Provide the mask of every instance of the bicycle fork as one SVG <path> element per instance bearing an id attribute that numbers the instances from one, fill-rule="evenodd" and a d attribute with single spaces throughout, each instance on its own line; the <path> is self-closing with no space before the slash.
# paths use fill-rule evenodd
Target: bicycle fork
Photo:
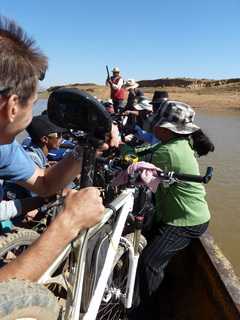
<path id="1" fill-rule="evenodd" d="M 126 242 L 128 242 L 129 256 L 129 267 L 128 274 L 127 289 L 127 293 L 125 303 L 125 307 L 127 308 L 131 308 L 133 299 L 134 290 L 136 275 L 139 257 L 139 255 L 141 248 L 141 232 L 143 224 L 143 221 L 144 217 L 140 216 L 136 216 L 135 219 L 135 228 L 134 232 L 133 245 L 125 238 Z"/>

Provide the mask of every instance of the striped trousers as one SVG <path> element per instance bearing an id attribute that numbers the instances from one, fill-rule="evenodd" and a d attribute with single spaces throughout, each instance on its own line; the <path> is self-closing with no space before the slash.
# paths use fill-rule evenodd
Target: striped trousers
<path id="1" fill-rule="evenodd" d="M 134 295 L 134 305 L 136 306 L 130 313 L 129 319 L 149 319 L 148 310 L 151 310 L 152 306 L 152 300 L 162 281 L 164 276 L 164 270 L 172 257 L 179 251 L 187 247 L 191 241 L 191 239 L 200 237 L 206 230 L 208 226 L 208 222 L 200 225 L 185 227 L 179 227 L 171 225 L 162 224 L 154 230 L 150 240 L 140 256 L 139 261 L 136 279 Z"/>

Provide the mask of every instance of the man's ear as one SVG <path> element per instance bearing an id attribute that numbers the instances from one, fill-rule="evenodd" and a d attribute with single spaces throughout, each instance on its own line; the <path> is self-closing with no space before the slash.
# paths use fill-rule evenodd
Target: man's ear
<path id="1" fill-rule="evenodd" d="M 16 95 L 14 94 L 7 98 L 7 101 L 5 107 L 6 116 L 9 122 L 14 122 L 15 119 L 19 111 L 19 97 Z"/>

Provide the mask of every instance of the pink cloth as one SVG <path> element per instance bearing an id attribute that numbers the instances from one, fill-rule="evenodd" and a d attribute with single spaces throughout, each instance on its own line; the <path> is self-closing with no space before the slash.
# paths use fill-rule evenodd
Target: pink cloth
<path id="1" fill-rule="evenodd" d="M 136 172 L 140 172 L 140 176 L 141 180 L 140 184 L 143 184 L 147 186 L 151 191 L 155 193 L 157 190 L 158 186 L 162 179 L 158 176 L 158 172 L 162 172 L 163 171 L 159 168 L 150 163 L 142 161 L 131 165 L 125 170 L 121 172 L 113 179 L 112 184 L 115 186 L 126 184 L 127 184 L 129 176 L 130 175 L 135 173 Z"/>

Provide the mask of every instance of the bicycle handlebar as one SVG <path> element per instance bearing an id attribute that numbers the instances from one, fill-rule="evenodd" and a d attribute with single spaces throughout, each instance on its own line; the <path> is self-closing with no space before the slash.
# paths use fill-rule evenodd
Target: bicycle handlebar
<path id="1" fill-rule="evenodd" d="M 165 173 L 160 173 L 159 176 L 163 176 L 162 177 L 166 175 L 167 176 L 170 178 L 177 179 L 177 180 L 193 182 L 202 183 L 206 184 L 211 180 L 213 173 L 213 168 L 211 167 L 207 167 L 206 173 L 204 176 L 198 175 L 185 174 L 181 174 L 173 172 Z"/>
<path id="2" fill-rule="evenodd" d="M 198 175 L 184 174 L 172 172 L 164 172 L 162 171 L 158 173 L 159 177 L 160 177 L 164 180 L 168 181 L 172 179 L 176 180 L 201 183 L 207 184 L 211 179 L 213 174 L 213 168 L 208 166 L 206 172 L 204 176 Z M 111 161 L 112 163 L 112 167 L 114 167 L 114 164 L 119 170 L 119 167 L 123 169 L 126 169 L 131 163 L 126 164 L 128 163 L 125 161 L 121 161 L 120 159 L 116 159 Z M 105 165 L 110 164 L 110 160 L 102 157 L 98 157 L 97 160 L 98 163 L 105 164 Z M 137 173 L 136 175 L 135 179 L 137 177 Z"/>

